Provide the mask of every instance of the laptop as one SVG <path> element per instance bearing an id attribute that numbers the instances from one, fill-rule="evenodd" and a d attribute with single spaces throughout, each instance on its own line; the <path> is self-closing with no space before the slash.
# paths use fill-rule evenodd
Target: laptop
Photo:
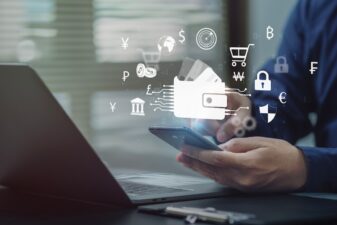
<path id="1" fill-rule="evenodd" d="M 233 191 L 211 181 L 193 177 L 162 173 L 135 171 L 124 172 L 111 170 L 102 162 L 93 149 L 83 136 L 33 69 L 24 65 L 0 65 L 0 160 L 0 184 L 16 190 L 42 195 L 101 204 L 115 205 L 129 207 L 146 204 L 187 200 L 206 198 L 226 195 Z"/>

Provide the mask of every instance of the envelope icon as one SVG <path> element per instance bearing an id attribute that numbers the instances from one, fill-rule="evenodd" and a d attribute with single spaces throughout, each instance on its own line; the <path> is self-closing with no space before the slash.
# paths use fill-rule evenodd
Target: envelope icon
<path id="1" fill-rule="evenodd" d="M 174 79 L 174 114 L 176 117 L 183 118 L 207 119 L 220 120 L 224 120 L 227 104 L 227 97 L 225 94 L 225 82 L 204 82 L 184 81 L 180 81 L 176 76 Z"/>

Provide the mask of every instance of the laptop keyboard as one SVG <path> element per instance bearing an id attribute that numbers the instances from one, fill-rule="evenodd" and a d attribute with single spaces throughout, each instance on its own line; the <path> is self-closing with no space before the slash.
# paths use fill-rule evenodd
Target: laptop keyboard
<path id="1" fill-rule="evenodd" d="M 180 192 L 184 191 L 188 191 L 190 190 L 175 188 L 171 188 L 159 186 L 144 184 L 127 181 L 120 181 L 120 183 L 124 190 L 130 195 L 148 195 L 163 194 L 167 194 Z"/>

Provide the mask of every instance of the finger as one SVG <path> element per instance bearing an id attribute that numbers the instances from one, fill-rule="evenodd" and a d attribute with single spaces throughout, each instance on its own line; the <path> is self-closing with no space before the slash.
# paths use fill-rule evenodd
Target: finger
<path id="1" fill-rule="evenodd" d="M 221 168 L 212 166 L 195 159 L 189 157 L 181 153 L 180 161 L 184 166 L 193 170 L 217 182 L 223 185 L 231 186 L 232 187 L 236 187 L 236 183 L 233 179 L 234 176 L 235 178 L 235 172 L 234 174 L 232 170 L 224 170 Z"/>
<path id="2" fill-rule="evenodd" d="M 205 120 L 195 119 L 197 120 L 193 120 L 191 124 L 192 129 L 193 129 L 204 135 L 212 136 L 216 136 L 215 135 L 220 126 L 220 124 L 218 121 L 212 120 Z"/>
<path id="3" fill-rule="evenodd" d="M 243 123 L 244 119 L 248 117 L 250 115 L 250 111 L 242 109 L 242 110 L 237 111 L 235 116 L 230 117 L 219 129 L 217 133 L 217 138 L 219 142 L 225 142 L 234 137 L 235 136 L 239 137 L 243 137 L 245 135 L 245 131 L 243 128 Z"/>
<path id="4" fill-rule="evenodd" d="M 225 142 L 233 137 L 236 129 L 237 129 L 237 127 L 233 121 L 239 118 L 234 117 L 230 117 L 225 123 L 224 122 L 218 130 L 216 134 L 217 140 L 220 142 Z"/>
<path id="5" fill-rule="evenodd" d="M 245 106 L 250 104 L 249 101 L 249 100 L 246 96 L 242 96 L 240 95 L 236 92 L 237 93 L 228 93 L 227 96 L 227 108 L 233 110 L 234 110 L 241 106 Z"/>
<path id="6" fill-rule="evenodd" d="M 216 170 L 220 169 L 216 167 L 202 162 L 192 158 L 182 153 L 181 153 L 179 154 L 178 154 L 177 158 L 179 162 L 184 164 L 191 168 L 203 173 L 203 175 L 205 175 L 212 178 L 219 172 Z"/>
<path id="7" fill-rule="evenodd" d="M 184 145 L 182 149 L 182 153 L 190 157 L 198 160 L 211 165 L 224 168 L 240 168 L 241 166 L 239 155 L 232 153 L 233 152 L 221 151 L 208 150 L 197 148 L 192 146 Z"/>
<path id="8" fill-rule="evenodd" d="M 262 147 L 266 147 L 267 145 L 267 140 L 263 138 L 257 137 L 248 137 L 246 138 L 236 138 L 232 139 L 225 143 L 219 146 L 222 149 L 226 150 L 230 152 L 237 153 L 243 153 L 257 149 Z"/>
<path id="9" fill-rule="evenodd" d="M 236 94 L 230 93 L 228 93 L 227 96 L 227 108 L 229 109 L 233 109 L 237 108 L 238 104 L 239 104 L 236 98 Z"/>

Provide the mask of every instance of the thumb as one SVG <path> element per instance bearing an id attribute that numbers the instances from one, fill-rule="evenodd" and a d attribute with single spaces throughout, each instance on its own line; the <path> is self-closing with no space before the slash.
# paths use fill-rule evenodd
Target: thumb
<path id="1" fill-rule="evenodd" d="M 247 97 L 239 96 L 235 94 L 231 94 L 228 98 L 228 109 L 234 111 L 236 115 L 231 117 L 225 121 L 222 125 L 217 131 L 217 139 L 219 142 L 223 142 L 227 141 L 235 136 L 239 137 L 243 137 L 245 135 L 245 131 L 243 127 L 242 121 L 247 117 L 251 115 L 251 113 L 250 109 L 251 105 L 250 101 Z M 246 109 L 242 109 L 239 107 L 249 107 Z"/>
<path id="2" fill-rule="evenodd" d="M 232 139 L 225 143 L 219 146 L 222 149 L 230 152 L 237 153 L 243 153 L 257 149 L 262 147 L 265 146 L 264 143 L 263 139 L 262 139 L 258 137 L 250 137 L 246 138 L 236 138 Z"/>
<path id="3" fill-rule="evenodd" d="M 231 117 L 221 125 L 219 129 L 217 131 L 216 136 L 218 141 L 221 142 L 225 142 L 231 139 L 234 135 L 235 130 L 237 127 L 235 124 L 237 117 Z"/>

